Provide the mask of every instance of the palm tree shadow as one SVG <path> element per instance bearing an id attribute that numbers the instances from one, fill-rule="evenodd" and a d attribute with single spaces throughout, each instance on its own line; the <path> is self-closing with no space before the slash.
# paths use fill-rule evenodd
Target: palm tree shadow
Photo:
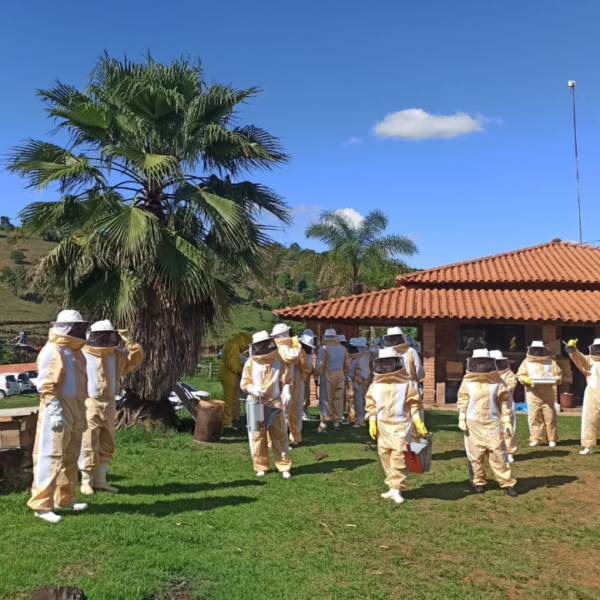
<path id="1" fill-rule="evenodd" d="M 195 483 L 175 482 L 154 486 L 135 485 L 129 486 L 119 486 L 119 492 L 122 496 L 123 494 L 134 495 L 142 495 L 146 494 L 153 495 L 163 495 L 186 494 L 210 491 L 221 489 L 241 488 L 250 486 L 255 487 L 264 485 L 264 482 L 253 480 L 239 480 L 237 481 L 210 483 Z"/>
<path id="2" fill-rule="evenodd" d="M 466 453 L 464 449 L 456 449 L 454 450 L 450 450 L 436 454 L 432 454 L 431 461 L 441 461 L 452 460 L 458 458 L 466 458 Z"/>
<path id="3" fill-rule="evenodd" d="M 89 511 L 89 513 L 98 514 L 108 514 L 112 515 L 121 513 L 142 515 L 160 518 L 187 512 L 195 512 L 200 511 L 204 512 L 230 506 L 237 506 L 251 503 L 257 500 L 246 496 L 211 496 L 203 498 L 189 498 L 173 500 L 160 500 L 150 504 L 138 503 L 140 504 L 113 503 L 98 505 L 94 505 Z"/>
<path id="4" fill-rule="evenodd" d="M 366 459 L 347 459 L 349 460 L 329 461 L 317 462 L 292 468 L 292 472 L 294 476 L 321 474 L 331 473 L 335 471 L 342 470 L 347 471 L 354 470 L 358 468 L 372 463 L 377 461 Z"/>
<path id="5" fill-rule="evenodd" d="M 555 457 L 562 457 L 570 455 L 570 452 L 565 450 L 542 450 L 538 451 L 534 451 L 519 455 L 515 457 L 518 462 L 535 459 L 541 459 Z"/>

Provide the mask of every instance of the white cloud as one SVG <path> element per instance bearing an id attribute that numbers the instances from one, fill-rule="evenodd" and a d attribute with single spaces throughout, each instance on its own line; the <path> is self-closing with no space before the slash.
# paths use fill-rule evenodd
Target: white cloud
<path id="1" fill-rule="evenodd" d="M 358 227 L 362 222 L 365 218 L 358 212 L 352 208 L 342 208 L 344 209 L 339 209 L 335 211 L 338 214 L 345 216 L 349 220 L 353 227 Z"/>
<path id="2" fill-rule="evenodd" d="M 323 211 L 323 207 L 319 205 L 298 205 L 292 209 L 292 214 L 300 214 L 307 215 L 308 218 L 313 219 L 317 217 Z"/>
<path id="3" fill-rule="evenodd" d="M 383 120 L 375 125 L 373 131 L 378 137 L 414 140 L 439 138 L 448 139 L 474 132 L 483 131 L 483 123 L 488 120 L 479 114 L 474 117 L 462 112 L 457 112 L 453 115 L 436 115 L 430 114 L 421 109 L 411 108 L 386 115 Z"/>
<path id="4" fill-rule="evenodd" d="M 352 137 L 351 137 L 345 141 L 343 145 L 346 147 L 350 147 L 349 146 L 362 144 L 362 138 Z"/>

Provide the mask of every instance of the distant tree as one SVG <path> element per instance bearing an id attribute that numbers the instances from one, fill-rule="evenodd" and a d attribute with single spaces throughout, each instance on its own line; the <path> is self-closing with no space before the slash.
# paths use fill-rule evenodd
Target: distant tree
<path id="1" fill-rule="evenodd" d="M 20 290 L 22 290 L 26 285 L 26 269 L 22 266 L 18 266 L 13 268 L 9 267 L 4 267 L 0 273 L 0 281 L 8 285 L 15 295 L 18 295 Z"/>
<path id="2" fill-rule="evenodd" d="M 0 216 L 0 228 L 5 229 L 9 229 L 13 228 L 13 226 L 10 221 L 10 218 L 6 216 Z"/>
<path id="3" fill-rule="evenodd" d="M 16 353 L 4 340 L 0 340 L 0 365 L 7 365 L 14 364 L 18 362 L 18 358 Z"/>
<path id="4" fill-rule="evenodd" d="M 318 283 L 336 294 L 343 293 L 357 294 L 362 292 L 364 286 L 387 287 L 381 283 L 388 283 L 392 272 L 399 273 L 409 270 L 405 263 L 395 258 L 399 253 L 410 257 L 418 252 L 416 245 L 412 239 L 398 234 L 384 235 L 389 222 L 388 218 L 381 210 L 372 210 L 360 223 L 356 224 L 346 215 L 338 211 L 327 211 L 322 214 L 319 221 L 308 226 L 306 236 L 320 241 L 329 247 L 328 252 L 310 257 L 311 264 L 318 269 Z"/>
<path id="5" fill-rule="evenodd" d="M 293 282 L 291 277 L 289 273 L 285 272 L 282 272 L 278 274 L 275 282 L 277 287 L 284 290 L 291 290 L 293 287 Z"/>
<path id="6" fill-rule="evenodd" d="M 23 251 L 19 250 L 13 250 L 10 254 L 10 260 L 17 264 L 21 264 L 25 261 L 26 257 L 25 253 Z"/>

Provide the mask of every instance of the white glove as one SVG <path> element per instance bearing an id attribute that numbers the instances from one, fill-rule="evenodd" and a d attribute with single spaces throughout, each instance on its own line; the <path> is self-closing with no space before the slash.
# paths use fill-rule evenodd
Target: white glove
<path id="1" fill-rule="evenodd" d="M 58 399 L 54 398 L 47 402 L 45 406 L 45 410 L 50 416 L 51 428 L 53 432 L 59 433 L 63 431 L 66 425 L 66 421 L 64 417 L 61 405 Z"/>
<path id="2" fill-rule="evenodd" d="M 284 386 L 282 392 L 281 396 L 282 408 L 285 409 L 289 403 L 290 403 L 292 398 L 291 393 L 291 387 L 289 384 Z"/>
<path id="3" fill-rule="evenodd" d="M 466 432 L 467 428 L 466 421 L 466 415 L 464 412 L 460 412 L 459 415 L 459 420 L 458 425 L 460 430 L 464 432 Z"/>
<path id="4" fill-rule="evenodd" d="M 249 384 L 246 390 L 248 394 L 249 394 L 255 398 L 259 399 L 263 397 L 264 394 L 257 387 L 252 384 Z"/>

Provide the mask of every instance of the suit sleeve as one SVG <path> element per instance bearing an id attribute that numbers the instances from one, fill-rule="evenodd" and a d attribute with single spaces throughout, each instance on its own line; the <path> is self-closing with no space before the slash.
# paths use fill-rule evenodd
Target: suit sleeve
<path id="1" fill-rule="evenodd" d="M 246 362 L 243 368 L 241 381 L 240 386 L 242 390 L 247 392 L 248 386 L 253 383 L 252 372 L 252 367 L 253 361 L 250 357 Z"/>
<path id="2" fill-rule="evenodd" d="M 419 413 L 421 406 L 420 396 L 412 384 L 408 383 L 406 387 L 406 397 L 405 404 L 407 407 L 412 419 L 416 417 L 420 419 L 420 415 Z"/>
<path id="3" fill-rule="evenodd" d="M 237 344 L 228 341 L 223 347 L 222 356 L 221 360 L 225 367 L 233 373 L 238 374 L 242 372 L 242 364 L 240 358 L 240 350 Z"/>
<path id="4" fill-rule="evenodd" d="M 512 412 L 509 400 L 510 400 L 510 393 L 507 387 L 503 383 L 498 387 L 497 402 L 499 411 L 502 416 L 502 420 L 506 422 L 511 422 Z"/>
<path id="5" fill-rule="evenodd" d="M 571 353 L 569 353 L 569 357 L 579 370 L 585 377 L 588 377 L 590 370 L 591 364 L 591 360 L 588 356 L 581 354 L 576 348 L 575 351 Z"/>
<path id="6" fill-rule="evenodd" d="M 302 350 L 301 353 L 300 361 L 299 365 L 300 369 L 300 379 L 305 380 L 311 373 L 312 369 L 312 365 L 310 364 L 310 360 L 307 354 Z"/>
<path id="7" fill-rule="evenodd" d="M 517 384 L 517 379 L 515 375 L 512 371 L 509 371 L 506 376 L 505 384 L 508 389 L 510 393 L 513 393 L 516 388 Z"/>
<path id="8" fill-rule="evenodd" d="M 120 351 L 117 356 L 118 356 L 120 364 L 117 372 L 121 373 L 121 377 L 126 375 L 135 369 L 142 363 L 144 356 L 142 347 L 138 343 L 126 343 L 126 348 L 124 352 Z"/>
<path id="9" fill-rule="evenodd" d="M 366 402 L 365 409 L 366 419 L 368 420 L 372 418 L 376 418 L 377 414 L 377 410 L 376 401 L 373 395 L 374 387 L 377 384 L 371 384 L 367 392 L 366 397 Z"/>
<path id="10" fill-rule="evenodd" d="M 358 360 L 356 359 L 351 359 L 350 368 L 347 375 L 350 378 L 354 381 L 355 376 L 358 364 Z"/>
<path id="11" fill-rule="evenodd" d="M 44 405 L 49 401 L 55 398 L 59 399 L 59 394 L 64 372 L 61 351 L 56 347 L 47 345 L 42 350 L 39 355 L 37 362 L 38 372 L 38 379 L 37 388 L 40 395 L 40 404 Z"/>
<path id="12" fill-rule="evenodd" d="M 516 374 L 516 377 L 519 383 L 523 384 L 522 378 L 524 377 L 528 377 L 528 373 L 527 362 L 526 360 L 521 363 L 521 364 Z"/>
<path id="13" fill-rule="evenodd" d="M 346 376 L 347 376 L 350 370 L 350 363 L 351 363 L 349 354 L 345 348 L 344 349 L 344 356 L 343 371 Z"/>
<path id="14" fill-rule="evenodd" d="M 282 360 L 281 366 L 280 377 L 280 382 L 281 386 L 289 385 L 293 384 L 294 376 L 293 378 L 293 373 L 291 365 Z"/>
<path id="15" fill-rule="evenodd" d="M 556 378 L 556 385 L 560 385 L 562 382 L 562 371 L 555 360 L 553 360 L 551 364 L 551 375 Z"/>
<path id="16" fill-rule="evenodd" d="M 314 374 L 318 376 L 326 369 L 327 361 L 327 346 L 322 345 L 319 349 L 317 356 L 316 365 L 315 364 Z"/>
<path id="17" fill-rule="evenodd" d="M 417 351 L 411 348 L 411 353 L 413 361 L 415 374 L 415 378 L 418 383 L 422 383 L 424 379 L 424 372 L 422 362 L 420 357 Z"/>
<path id="18" fill-rule="evenodd" d="M 458 393 L 457 406 L 461 413 L 466 413 L 468 406 L 470 398 L 468 392 L 466 384 L 463 379 L 461 383 Z"/>

